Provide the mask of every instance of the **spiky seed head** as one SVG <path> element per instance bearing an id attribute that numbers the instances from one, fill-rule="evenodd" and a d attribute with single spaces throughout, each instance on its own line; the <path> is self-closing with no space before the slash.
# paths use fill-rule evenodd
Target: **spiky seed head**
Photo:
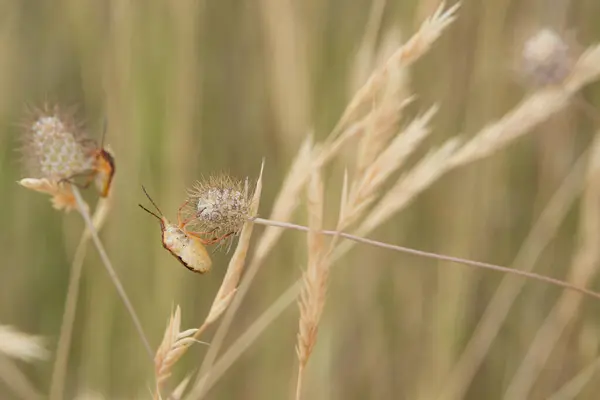
<path id="1" fill-rule="evenodd" d="M 235 179 L 227 175 L 220 174 L 196 182 L 193 189 L 189 191 L 188 203 L 192 209 L 194 216 L 192 222 L 195 229 L 201 232 L 210 232 L 211 236 L 220 237 L 226 235 L 239 233 L 245 222 L 250 216 L 252 194 L 249 191 L 248 180 L 243 181 Z"/>
<path id="2" fill-rule="evenodd" d="M 522 60 L 522 73 L 530 85 L 537 87 L 553 85 L 562 83 L 569 74 L 574 64 L 574 58 L 570 46 L 561 36 L 551 29 L 541 29 L 526 41 L 523 47 L 521 56 Z"/>
<path id="3" fill-rule="evenodd" d="M 40 112 L 36 112 L 36 117 L 26 128 L 23 147 L 26 167 L 32 178 L 44 178 L 56 181 L 67 179 L 92 169 L 95 161 L 89 145 L 90 141 L 86 139 L 69 114 L 61 113 L 56 106 L 51 112 L 46 109 Z"/>

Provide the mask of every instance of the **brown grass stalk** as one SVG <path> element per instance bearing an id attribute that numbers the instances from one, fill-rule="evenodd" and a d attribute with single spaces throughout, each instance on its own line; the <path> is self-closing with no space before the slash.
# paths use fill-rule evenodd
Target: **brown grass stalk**
<path id="1" fill-rule="evenodd" d="M 579 222 L 579 247 L 574 257 L 568 280 L 578 286 L 585 287 L 597 274 L 600 261 L 600 248 L 597 244 L 600 240 L 600 133 L 598 133 L 592 145 L 587 176 L 586 188 L 583 196 Z M 517 371 L 505 394 L 504 399 L 524 399 L 528 397 L 534 383 L 564 331 L 577 315 L 582 298 L 574 293 L 565 293 L 560 297 L 537 333 L 533 342 Z"/>

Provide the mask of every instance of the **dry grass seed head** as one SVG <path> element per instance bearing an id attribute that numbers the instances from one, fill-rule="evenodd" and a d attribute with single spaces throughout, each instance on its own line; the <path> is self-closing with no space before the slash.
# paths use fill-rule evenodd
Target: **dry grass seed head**
<path id="1" fill-rule="evenodd" d="M 354 183 L 338 225 L 338 230 L 344 230 L 362 217 L 365 211 L 376 197 L 381 186 L 389 177 L 393 173 L 403 166 L 405 161 L 428 135 L 431 131 L 428 125 L 438 109 L 434 106 L 424 114 L 416 118 L 392 140 L 385 150 L 381 152 L 364 172 Z"/>
<path id="2" fill-rule="evenodd" d="M 256 216 L 258 210 L 262 188 L 262 178 L 264 167 L 264 159 L 252 198 L 246 202 L 249 204 L 247 213 L 236 249 L 229 263 L 226 274 L 211 307 L 205 323 L 211 323 L 220 317 L 230 304 L 236 292 L 244 268 L 254 224 L 248 219 Z"/>
<path id="3" fill-rule="evenodd" d="M 185 352 L 187 347 L 193 343 L 198 341 L 190 336 L 195 334 L 198 329 L 191 329 L 180 332 L 181 322 L 181 311 L 179 306 L 177 306 L 175 312 L 171 314 L 163 339 L 156 353 L 154 361 L 155 363 L 155 375 L 157 383 L 159 386 L 169 378 L 173 366 Z"/>
<path id="4" fill-rule="evenodd" d="M 521 72 L 527 83 L 534 87 L 540 87 L 562 83 L 570 73 L 574 63 L 573 51 L 566 40 L 553 30 L 546 28 L 538 31 L 524 43 L 521 54 Z"/>
<path id="5" fill-rule="evenodd" d="M 95 160 L 91 151 L 94 147 L 94 142 L 88 139 L 84 133 L 81 125 L 77 124 L 72 112 L 61 111 L 57 106 L 52 107 L 46 106 L 41 110 L 34 110 L 29 120 L 24 127 L 22 152 L 26 171 L 30 178 L 44 178 L 56 181 L 64 180 L 93 169 Z"/>
<path id="6" fill-rule="evenodd" d="M 323 235 L 317 232 L 322 229 L 323 221 L 324 191 L 319 169 L 315 169 L 312 173 L 307 192 L 307 196 L 309 212 L 309 226 L 311 230 L 308 235 L 307 240 L 308 260 L 307 269 L 303 276 L 303 287 L 298 301 L 300 310 L 299 330 L 298 335 L 297 353 L 301 367 L 306 364 L 316 341 L 318 326 L 325 302 L 329 267 L 328 254 L 323 242 Z"/>
<path id="7" fill-rule="evenodd" d="M 340 120 L 339 125 L 344 126 L 349 122 L 355 120 L 356 116 L 361 112 L 365 105 L 371 104 L 382 88 L 384 88 L 392 71 L 406 67 L 414 62 L 426 53 L 449 25 L 455 20 L 457 11 L 460 6 L 460 2 L 445 10 L 445 2 L 442 2 L 434 14 L 425 20 L 417 32 L 402 46 L 393 53 L 382 66 L 375 70 L 364 85 L 359 89 L 350 102 Z"/>
<path id="8" fill-rule="evenodd" d="M 219 174 L 197 181 L 189 192 L 187 212 L 192 214 L 190 225 L 193 229 L 219 238 L 228 235 L 238 235 L 250 214 L 252 203 L 252 193 L 250 193 L 248 179 L 242 181 L 225 174 Z"/>

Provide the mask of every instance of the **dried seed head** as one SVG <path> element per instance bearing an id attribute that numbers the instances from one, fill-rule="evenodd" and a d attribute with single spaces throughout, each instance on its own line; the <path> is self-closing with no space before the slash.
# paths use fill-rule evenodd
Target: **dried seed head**
<path id="1" fill-rule="evenodd" d="M 570 47 L 566 41 L 554 31 L 549 29 L 542 29 L 525 42 L 523 47 L 521 56 L 522 60 L 522 73 L 530 85 L 537 87 L 558 84 L 562 83 L 569 74 L 574 63 L 574 58 Z"/>
<path id="2" fill-rule="evenodd" d="M 194 226 L 194 229 L 218 238 L 239 233 L 245 222 L 250 216 L 252 194 L 249 190 L 248 180 L 242 181 L 234 179 L 226 175 L 217 175 L 196 182 L 193 189 L 189 191 L 188 204 L 193 214 L 190 224 Z"/>
<path id="3" fill-rule="evenodd" d="M 23 149 L 26 166 L 31 178 L 44 178 L 56 181 L 67 179 L 93 169 L 95 161 L 89 144 L 91 141 L 85 138 L 70 115 L 62 114 L 56 107 L 50 112 L 46 110 L 37 113 L 36 119 L 27 126 Z"/>

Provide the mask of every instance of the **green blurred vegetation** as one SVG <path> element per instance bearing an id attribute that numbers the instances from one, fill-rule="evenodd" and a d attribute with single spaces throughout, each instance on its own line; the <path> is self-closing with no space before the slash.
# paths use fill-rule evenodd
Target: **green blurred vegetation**
<path id="1" fill-rule="evenodd" d="M 143 183 L 170 219 L 195 179 L 213 172 L 227 171 L 236 176 L 257 176 L 263 156 L 267 160 L 260 214 L 266 216 L 300 142 L 312 130 L 317 138 L 325 138 L 351 94 L 350 78 L 372 4 L 367 0 L 293 1 L 39 0 L 29 1 L 0 1 L 0 164 L 1 220 L 0 323 L 45 336 L 52 350 L 58 337 L 71 259 L 84 225 L 76 212 L 66 216 L 51 209 L 47 197 L 27 191 L 14 183 L 22 177 L 16 148 L 26 106 L 53 102 L 77 106 L 93 136 L 100 137 L 103 118 L 108 121 L 107 142 L 116 155 L 115 203 L 101 236 L 154 346 L 160 342 L 170 310 L 178 303 L 182 307 L 184 328 L 201 323 L 219 286 L 229 255 L 215 252 L 214 270 L 206 276 L 191 275 L 161 247 L 158 223 L 136 207 L 145 200 L 140 188 Z M 334 271 L 317 347 L 307 369 L 305 399 L 428 398 L 444 381 L 472 333 L 502 275 L 358 246 Z M 594 134 L 593 124 L 576 109 L 569 109 L 501 153 L 448 175 L 373 235 L 381 240 L 509 266 L 538 215 Z M 524 94 L 513 73 L 513 60 L 526 34 L 542 25 L 575 29 L 580 43 L 589 44 L 600 40 L 599 1 L 465 0 L 458 19 L 427 56 L 411 68 L 411 88 L 418 96 L 414 110 L 421 111 L 437 101 L 441 106 L 430 145 L 462 132 L 471 134 L 512 107 Z M 67 383 L 68 399 L 89 390 L 111 398 L 147 398 L 153 370 L 94 248 L 90 247 L 85 263 Z M 209 393 L 211 399 L 280 399 L 290 397 L 296 371 L 297 308 L 289 307 Z M 518 299 L 468 393 L 468 399 L 499 399 L 527 350 L 537 330 L 561 292 L 557 288 L 530 281 Z M 304 234 L 289 231 L 259 273 L 225 343 L 230 343 L 286 288 L 299 277 L 306 259 Z M 546 398 L 598 355 L 600 304 L 585 299 L 576 322 L 565 333 L 535 387 L 532 398 Z M 386 1 L 377 44 L 393 29 L 405 40 L 438 5 L 435 0 Z M 535 271 L 564 279 L 576 244 L 577 212 L 574 208 L 549 248 L 538 261 Z M 22 367 L 41 391 L 47 392 L 53 360 Z M 344 159 L 327 173 L 328 204 L 335 213 Z M 195 345 L 175 371 L 178 378 L 197 367 L 206 349 Z M 596 378 L 580 398 L 596 399 L 600 386 Z M 599 94 L 597 86 L 589 86 L 583 94 L 592 104 Z M 0 382 L 0 398 L 14 398 Z"/>

